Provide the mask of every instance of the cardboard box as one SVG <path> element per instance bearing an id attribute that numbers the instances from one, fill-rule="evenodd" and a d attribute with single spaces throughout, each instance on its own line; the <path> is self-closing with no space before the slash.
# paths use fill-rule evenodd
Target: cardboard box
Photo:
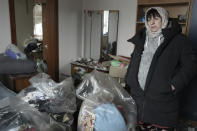
<path id="1" fill-rule="evenodd" d="M 125 78 L 126 72 L 127 72 L 127 68 L 123 67 L 116 67 L 110 66 L 109 73 L 110 76 L 112 77 Z"/>

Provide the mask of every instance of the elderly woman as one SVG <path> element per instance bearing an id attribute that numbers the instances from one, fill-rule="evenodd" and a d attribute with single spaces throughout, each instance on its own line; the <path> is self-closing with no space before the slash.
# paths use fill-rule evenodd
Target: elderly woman
<path id="1" fill-rule="evenodd" d="M 174 130 L 177 124 L 178 118 L 178 111 L 179 107 L 178 100 L 178 95 L 183 88 L 186 87 L 197 71 L 197 65 L 196 58 L 190 43 L 189 43 L 187 38 L 182 34 L 181 28 L 177 21 L 173 19 L 168 19 L 168 14 L 166 10 L 160 7 L 153 7 L 146 10 L 145 21 L 145 28 L 139 31 L 135 36 L 128 40 L 128 41 L 133 43 L 135 45 L 135 49 L 131 55 L 131 62 L 128 69 L 126 76 L 126 84 L 128 85 L 131 94 L 135 101 L 137 105 L 138 117 L 138 122 L 141 126 L 141 130 L 154 130 L 169 131 Z"/>

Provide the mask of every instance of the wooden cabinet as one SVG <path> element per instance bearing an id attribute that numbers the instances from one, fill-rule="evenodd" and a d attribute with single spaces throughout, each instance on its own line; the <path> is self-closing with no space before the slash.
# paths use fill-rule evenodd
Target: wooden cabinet
<path id="1" fill-rule="evenodd" d="M 172 18 L 177 18 L 179 20 L 179 24 L 181 24 L 182 28 L 182 33 L 188 35 L 189 31 L 189 26 L 190 22 L 191 12 L 192 8 L 193 0 L 138 0 L 137 14 L 136 31 L 137 31 L 143 27 L 144 27 L 144 21 L 145 21 L 144 17 L 146 10 L 150 7 L 155 7 L 157 6 L 165 8 L 169 13 L 169 16 Z"/>
<path id="2" fill-rule="evenodd" d="M 29 87 L 27 86 L 31 86 L 30 85 L 29 79 L 33 76 L 29 75 L 27 76 L 26 76 L 14 77 L 14 76 L 10 79 L 13 79 L 13 83 L 14 87 L 13 85 L 14 91 L 18 93 L 19 92 L 23 89 Z"/>
<path id="3" fill-rule="evenodd" d="M 35 73 L 31 74 L 25 75 L 4 75 L 2 79 L 2 83 L 8 88 L 17 93 L 21 91 L 23 89 L 29 87 L 27 86 L 31 86 L 30 85 L 29 79 L 35 75 L 37 74 Z"/>

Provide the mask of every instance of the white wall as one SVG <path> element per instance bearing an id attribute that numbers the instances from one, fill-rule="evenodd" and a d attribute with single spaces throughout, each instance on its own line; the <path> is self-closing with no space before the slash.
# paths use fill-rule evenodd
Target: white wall
<path id="1" fill-rule="evenodd" d="M 132 44 L 127 42 L 128 39 L 132 37 L 135 33 L 136 17 L 137 4 L 137 0 L 83 0 L 83 9 L 92 10 L 119 10 L 119 21 L 118 34 L 117 55 L 119 55 L 130 56 L 130 55 L 133 50 L 133 46 Z"/>
<path id="2" fill-rule="evenodd" d="M 81 46 L 82 36 L 81 32 L 82 26 L 82 0 L 59 0 L 59 44 L 59 69 L 60 73 L 70 74 L 71 70 L 70 62 L 74 59 L 81 56 Z"/>
<path id="3" fill-rule="evenodd" d="M 8 0 L 0 0 L 0 53 L 3 53 L 4 52 L 7 45 L 11 43 L 11 39 L 10 26 L 9 10 L 8 5 Z"/>

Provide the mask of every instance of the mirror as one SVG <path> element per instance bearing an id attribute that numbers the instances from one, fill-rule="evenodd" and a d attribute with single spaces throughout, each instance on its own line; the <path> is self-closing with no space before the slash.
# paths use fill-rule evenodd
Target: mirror
<path id="1" fill-rule="evenodd" d="M 116 55 L 117 49 L 117 43 L 118 27 L 119 11 L 117 10 L 85 10 L 84 13 L 84 57 L 87 58 L 91 58 L 95 60 L 102 60 L 100 61 L 110 60 L 110 58 L 107 54 Z"/>
<path id="2" fill-rule="evenodd" d="M 16 36 L 16 40 L 14 44 L 16 44 L 19 49 L 24 52 L 29 57 L 30 57 L 35 60 L 36 59 L 42 59 L 42 46 L 41 48 L 43 36 L 42 21 L 42 5 L 38 3 L 34 2 L 34 0 L 19 0 L 21 1 L 14 0 L 14 10 L 15 20 Z"/>

